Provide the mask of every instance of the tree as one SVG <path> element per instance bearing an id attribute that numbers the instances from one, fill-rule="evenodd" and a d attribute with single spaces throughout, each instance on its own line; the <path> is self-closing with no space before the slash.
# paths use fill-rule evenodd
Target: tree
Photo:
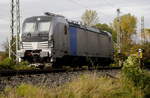
<path id="1" fill-rule="evenodd" d="M 103 30 L 101 31 L 106 31 L 112 34 L 113 41 L 116 42 L 117 38 L 116 36 L 118 35 L 116 33 L 113 29 L 113 27 L 106 24 L 104 24 L 98 23 L 97 25 L 96 23 L 96 28 L 100 30 L 100 31 Z"/>
<path id="2" fill-rule="evenodd" d="M 1 51 L 0 54 L 0 61 L 2 61 L 6 58 L 7 58 L 9 54 L 8 50 L 9 52 L 9 44 L 7 40 L 6 42 L 5 42 L 1 45 L 4 50 L 5 51 Z"/>
<path id="3" fill-rule="evenodd" d="M 99 20 L 97 12 L 93 10 L 86 10 L 82 16 L 82 18 L 81 16 L 82 21 L 85 25 L 92 26 L 98 23 Z"/>
<path id="4" fill-rule="evenodd" d="M 5 41 L 2 45 L 4 50 L 4 54 L 3 57 L 6 58 L 9 56 L 9 41 L 7 39 L 6 42 Z M 16 53 L 16 42 L 15 44 L 16 40 L 16 37 L 12 37 L 14 38 L 10 41 L 11 43 L 12 46 L 11 47 L 12 51 L 15 51 Z M 15 54 L 14 52 L 13 55 L 10 57 L 13 59 L 15 59 L 14 53 Z"/>
<path id="5" fill-rule="evenodd" d="M 121 48 L 123 52 L 127 52 L 131 46 L 132 44 L 132 40 L 131 36 L 136 32 L 137 18 L 134 16 L 130 14 L 126 14 L 120 17 L 120 24 L 118 24 L 118 20 L 118 18 L 115 18 L 113 24 L 114 29 L 117 31 L 117 29 L 118 25 L 120 25 L 119 26 L 121 30 L 121 46 L 122 44 Z"/>
<path id="6" fill-rule="evenodd" d="M 145 36 L 146 42 L 150 42 L 150 29 L 148 28 L 144 30 L 145 32 L 144 31 L 145 35 Z M 144 35 L 142 36 L 143 38 L 144 36 Z"/>
<path id="7" fill-rule="evenodd" d="M 150 67 L 150 54 L 149 56 L 150 50 L 150 42 L 146 42 L 148 43 L 145 43 L 140 47 L 144 50 L 143 55 L 143 60 L 145 64 L 146 65 Z"/>

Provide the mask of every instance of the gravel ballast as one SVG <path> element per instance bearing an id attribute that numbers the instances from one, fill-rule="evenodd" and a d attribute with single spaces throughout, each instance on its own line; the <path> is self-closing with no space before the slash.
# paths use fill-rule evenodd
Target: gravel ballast
<path id="1" fill-rule="evenodd" d="M 103 76 L 107 76 L 107 75 L 111 77 L 112 78 L 114 78 L 110 76 L 115 76 L 121 72 L 117 70 L 111 70 L 103 71 L 105 70 L 101 71 L 103 70 L 99 71 L 82 71 L 72 72 L 74 71 L 66 72 L 61 72 L 53 73 L 45 74 L 29 75 L 20 75 L 14 76 L 4 77 L 0 77 L 0 91 L 3 91 L 6 87 L 10 86 L 11 87 L 15 87 L 23 83 L 28 84 L 39 85 L 46 86 L 50 88 L 54 88 L 55 87 L 60 86 L 71 81 L 84 74 L 89 74 L 93 75 L 95 74 L 100 77 Z"/>

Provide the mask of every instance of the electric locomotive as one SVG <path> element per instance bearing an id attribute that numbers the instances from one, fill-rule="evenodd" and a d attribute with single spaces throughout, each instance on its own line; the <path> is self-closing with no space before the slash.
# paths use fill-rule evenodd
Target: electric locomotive
<path id="1" fill-rule="evenodd" d="M 113 59 L 113 43 L 111 34 L 108 32 L 102 31 L 98 31 L 100 30 L 90 27 L 88 27 L 72 21 L 69 21 L 63 16 L 50 13 L 46 13 L 46 15 L 40 16 L 36 16 L 25 19 L 24 23 L 23 24 L 22 32 L 20 40 L 20 48 L 17 52 L 17 54 L 20 59 L 20 61 L 23 60 L 30 62 L 32 64 L 39 64 L 50 63 L 54 65 L 52 66 L 57 66 L 57 65 L 61 66 L 61 64 L 75 63 L 82 64 L 87 61 L 91 61 L 95 64 L 100 64 L 105 63 L 109 64 Z"/>

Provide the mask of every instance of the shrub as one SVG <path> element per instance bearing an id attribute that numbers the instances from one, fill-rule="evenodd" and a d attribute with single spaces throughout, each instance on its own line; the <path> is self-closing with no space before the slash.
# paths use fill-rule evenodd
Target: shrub
<path id="1" fill-rule="evenodd" d="M 136 82 L 134 83 L 138 83 L 138 78 L 136 78 L 142 74 L 142 69 L 141 71 L 140 65 L 138 61 L 138 58 L 134 57 L 135 56 L 132 56 L 128 57 L 128 58 L 125 62 L 123 67 L 123 71 L 122 71 L 125 78 L 129 79 L 130 80 Z"/>
<path id="2" fill-rule="evenodd" d="M 15 63 L 15 61 L 9 58 L 8 58 L 4 59 L 4 60 L 0 62 L 0 70 L 22 70 L 35 69 L 33 67 L 29 66 L 29 63 L 25 61 L 26 62 L 21 62 L 18 64 Z"/>
<path id="3" fill-rule="evenodd" d="M 132 56 L 128 57 L 128 58 L 124 64 L 123 69 L 123 74 L 122 78 L 123 76 L 123 81 L 127 81 L 125 82 L 125 86 L 129 87 L 128 86 L 128 84 L 133 84 L 133 86 L 135 86 L 137 88 L 141 89 L 145 95 L 145 96 L 149 96 L 150 98 L 150 92 L 149 94 L 150 86 L 150 75 L 149 73 L 145 71 L 140 68 L 140 63 L 138 62 L 138 58 L 134 56 Z"/>
<path id="4" fill-rule="evenodd" d="M 4 60 L 0 62 L 0 69 L 13 69 L 15 65 L 15 63 L 12 59 L 8 58 L 4 59 Z"/>
<path id="5" fill-rule="evenodd" d="M 15 65 L 14 69 L 17 70 L 26 70 L 33 69 L 35 68 L 28 65 L 30 64 L 26 61 L 22 61 L 24 62 L 20 62 L 19 64 Z"/>

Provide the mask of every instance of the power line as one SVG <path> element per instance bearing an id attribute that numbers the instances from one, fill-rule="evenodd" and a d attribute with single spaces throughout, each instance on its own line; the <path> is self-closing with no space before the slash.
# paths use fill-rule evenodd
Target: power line
<path id="1" fill-rule="evenodd" d="M 90 9 L 88 7 L 74 0 L 67 0 L 69 1 L 73 2 L 72 3 L 77 5 L 83 8 L 88 9 Z"/>
<path id="2" fill-rule="evenodd" d="M 111 6 L 112 7 L 116 7 L 114 5 L 107 0 L 104 0 L 106 3 L 107 4 Z"/>
<path id="3" fill-rule="evenodd" d="M 74 0 L 68 0 L 69 2 L 73 2 L 72 3 L 77 5 L 81 7 L 86 9 L 90 9 L 90 8 Z M 99 10 L 97 10 L 97 12 L 102 14 L 106 15 L 108 15 L 103 12 Z"/>

